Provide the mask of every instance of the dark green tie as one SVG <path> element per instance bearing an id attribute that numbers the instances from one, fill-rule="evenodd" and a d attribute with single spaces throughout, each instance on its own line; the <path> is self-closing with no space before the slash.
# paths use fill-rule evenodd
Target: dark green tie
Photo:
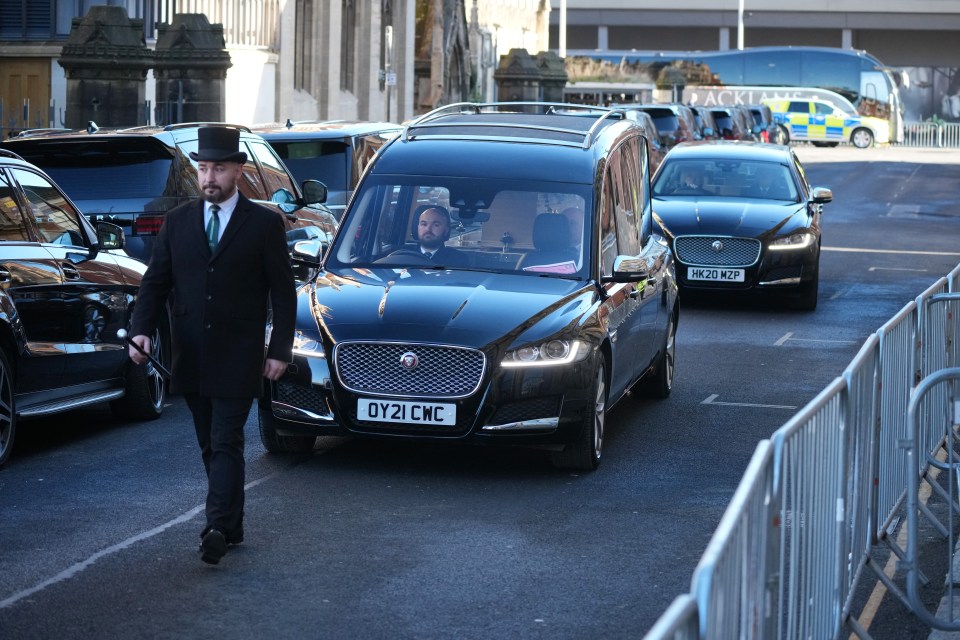
<path id="1" fill-rule="evenodd" d="M 214 203 L 209 209 L 211 216 L 206 228 L 206 232 L 208 243 L 211 253 L 213 253 L 217 245 L 219 237 L 219 229 L 220 225 L 219 214 L 220 207 Z"/>

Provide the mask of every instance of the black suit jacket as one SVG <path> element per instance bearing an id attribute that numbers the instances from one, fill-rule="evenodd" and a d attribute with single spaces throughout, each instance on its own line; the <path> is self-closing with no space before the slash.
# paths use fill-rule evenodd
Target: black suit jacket
<path id="1" fill-rule="evenodd" d="M 171 390 L 176 393 L 197 393 L 213 397 L 257 397 L 261 391 L 268 304 L 272 309 L 272 331 L 265 357 L 291 362 L 296 310 L 295 282 L 285 239 L 284 225 L 280 216 L 241 195 L 213 255 L 209 250 L 203 225 L 203 200 L 184 204 L 168 212 L 155 242 L 152 256 L 138 293 L 131 325 L 131 335 L 151 335 L 161 318 L 168 298 L 172 309 L 172 373 Z"/>
<path id="2" fill-rule="evenodd" d="M 470 263 L 469 258 L 466 253 L 456 249 L 448 247 L 444 245 L 437 249 L 430 260 L 437 265 L 452 267 L 467 267 Z"/>

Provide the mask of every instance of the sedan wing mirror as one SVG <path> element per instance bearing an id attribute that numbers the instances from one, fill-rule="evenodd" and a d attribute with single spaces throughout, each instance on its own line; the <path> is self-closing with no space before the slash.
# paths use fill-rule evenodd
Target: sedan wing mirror
<path id="1" fill-rule="evenodd" d="M 832 201 L 832 189 L 821 187 L 816 187 L 812 189 L 811 202 L 818 204 L 824 204 Z"/>

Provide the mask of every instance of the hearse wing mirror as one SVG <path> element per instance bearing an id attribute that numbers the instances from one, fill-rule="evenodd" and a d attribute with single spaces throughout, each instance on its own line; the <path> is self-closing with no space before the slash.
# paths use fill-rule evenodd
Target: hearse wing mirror
<path id="1" fill-rule="evenodd" d="M 641 281 L 645 282 L 649 276 L 649 272 L 645 260 L 632 256 L 621 255 L 615 259 L 612 274 L 603 276 L 600 281 L 603 283 L 628 283 Z"/>

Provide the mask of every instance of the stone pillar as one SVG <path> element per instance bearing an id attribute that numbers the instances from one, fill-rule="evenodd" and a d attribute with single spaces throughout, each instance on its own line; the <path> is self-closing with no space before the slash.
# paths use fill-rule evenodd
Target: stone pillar
<path id="1" fill-rule="evenodd" d="M 541 51 L 535 56 L 540 75 L 541 93 L 541 99 L 545 102 L 563 102 L 563 90 L 568 80 L 568 75 L 565 69 L 564 59 L 551 51 Z"/>
<path id="2" fill-rule="evenodd" d="M 158 23 L 158 34 L 155 54 L 154 73 L 156 80 L 156 123 L 160 125 L 184 122 L 223 122 L 225 117 L 226 73 L 232 62 L 226 49 L 222 24 L 211 24 L 205 14 L 174 14 L 172 24 Z"/>
<path id="3" fill-rule="evenodd" d="M 497 84 L 498 92 L 498 100 L 504 102 L 535 102 L 540 100 L 540 73 L 536 61 L 524 48 L 513 48 L 507 54 L 500 57 L 498 69 L 494 73 L 494 79 Z"/>
<path id="4" fill-rule="evenodd" d="M 70 34 L 58 60 L 67 77 L 67 90 L 65 124 L 68 128 L 84 128 L 90 120 L 101 126 L 133 126 L 146 124 L 145 95 L 146 74 L 152 63 L 152 53 L 145 45 L 143 19 L 129 19 L 125 8 L 117 6 L 93 6 L 83 18 L 74 18 Z"/>

